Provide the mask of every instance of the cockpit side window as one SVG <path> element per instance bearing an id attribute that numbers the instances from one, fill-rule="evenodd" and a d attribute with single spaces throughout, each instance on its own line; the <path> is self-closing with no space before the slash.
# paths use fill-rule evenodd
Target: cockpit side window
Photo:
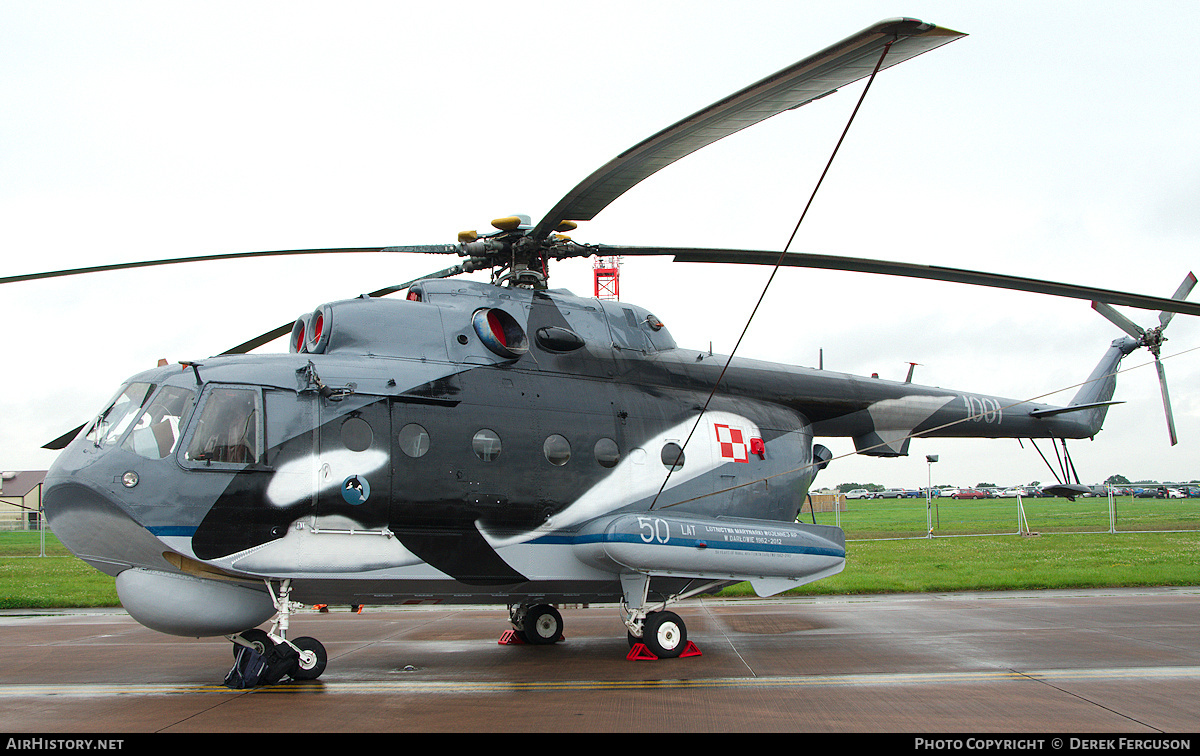
<path id="1" fill-rule="evenodd" d="M 174 386 L 164 386 L 147 406 L 122 444 L 122 448 L 150 459 L 162 459 L 174 451 L 194 401 L 194 392 L 188 389 Z"/>
<path id="2" fill-rule="evenodd" d="M 222 464 L 246 465 L 257 463 L 261 456 L 261 405 L 258 390 L 230 387 L 216 387 L 211 389 L 203 400 L 203 407 L 194 428 L 184 456 L 184 461 L 203 465 Z"/>
<path id="3" fill-rule="evenodd" d="M 115 444 L 138 416 L 138 412 L 150 397 L 155 388 L 154 384 L 137 382 L 128 384 L 96 419 L 89 430 L 86 437 L 99 447 Z"/>

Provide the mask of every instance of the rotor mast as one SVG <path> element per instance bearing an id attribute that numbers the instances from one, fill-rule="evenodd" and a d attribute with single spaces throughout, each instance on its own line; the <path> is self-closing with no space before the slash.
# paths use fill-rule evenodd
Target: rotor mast
<path id="1" fill-rule="evenodd" d="M 465 272 L 491 268 L 493 285 L 542 290 L 547 288 L 547 262 L 551 259 L 560 260 L 568 257 L 589 256 L 595 253 L 595 249 L 575 243 L 563 233 L 577 228 L 577 224 L 568 220 L 560 221 L 553 234 L 546 237 L 538 237 L 532 234 L 534 228 L 528 215 L 514 215 L 492 220 L 491 224 L 497 231 L 482 236 L 475 230 L 459 232 L 457 254 L 469 259 L 461 265 Z"/>

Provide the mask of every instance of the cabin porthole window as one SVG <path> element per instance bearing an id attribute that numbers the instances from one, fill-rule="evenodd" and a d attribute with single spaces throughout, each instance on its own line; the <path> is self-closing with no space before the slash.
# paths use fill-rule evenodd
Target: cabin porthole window
<path id="1" fill-rule="evenodd" d="M 343 422 L 340 429 L 341 439 L 345 447 L 351 451 L 360 452 L 368 450 L 373 442 L 373 431 L 369 423 L 361 417 L 350 417 Z"/>
<path id="2" fill-rule="evenodd" d="M 676 443 L 669 442 L 663 446 L 660 459 L 665 467 L 670 470 L 675 471 L 682 469 L 685 459 L 682 448 Z"/>
<path id="3" fill-rule="evenodd" d="M 609 438 L 601 438 L 596 443 L 594 447 L 594 453 L 597 463 L 602 467 L 610 469 L 617 465 L 621 457 L 619 448 L 615 441 Z"/>
<path id="4" fill-rule="evenodd" d="M 569 441 L 563 436 L 558 434 L 550 435 L 545 441 L 543 448 L 546 459 L 553 465 L 558 466 L 566 465 L 570 459 L 571 455 L 571 449 Z"/>
<path id="5" fill-rule="evenodd" d="M 398 441 L 400 449 L 405 455 L 411 458 L 420 458 L 428 452 L 430 447 L 430 436 L 424 427 L 415 423 L 410 423 L 402 427 L 398 435 Z"/>
<path id="6" fill-rule="evenodd" d="M 482 429 L 474 435 L 472 442 L 472 448 L 477 457 L 483 461 L 488 462 L 493 461 L 500 455 L 502 447 L 501 440 L 495 431 L 488 429 Z"/>

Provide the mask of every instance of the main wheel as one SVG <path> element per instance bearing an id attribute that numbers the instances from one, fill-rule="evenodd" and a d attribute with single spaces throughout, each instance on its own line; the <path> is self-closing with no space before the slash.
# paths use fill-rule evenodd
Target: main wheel
<path id="1" fill-rule="evenodd" d="M 547 645 L 562 640 L 563 620 L 561 615 L 555 607 L 544 604 L 529 609 L 525 616 L 522 629 L 526 642 L 535 645 Z"/>
<path id="2" fill-rule="evenodd" d="M 288 674 L 293 680 L 313 680 L 318 678 L 326 668 L 327 662 L 327 652 L 323 645 L 315 639 L 310 637 L 299 637 L 292 642 L 299 650 L 299 656 Z"/>
<path id="3" fill-rule="evenodd" d="M 682 619 L 673 612 L 664 611 L 650 613 L 645 620 L 642 641 L 651 652 L 659 658 L 677 658 L 685 648 L 687 640 L 686 626 Z"/>

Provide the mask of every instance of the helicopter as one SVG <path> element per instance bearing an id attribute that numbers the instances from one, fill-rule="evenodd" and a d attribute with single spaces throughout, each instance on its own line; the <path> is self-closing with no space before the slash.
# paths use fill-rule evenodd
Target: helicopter
<path id="1" fill-rule="evenodd" d="M 95 267 L 0 279 L 0 283 L 142 266 L 277 255 L 376 252 L 455 255 L 461 261 L 429 275 L 316 309 L 214 357 L 161 366 L 130 377 L 94 419 L 47 445 L 62 450 L 46 477 L 44 507 L 51 529 L 74 554 L 114 579 L 129 615 L 151 629 L 186 637 L 227 637 L 235 646 L 278 656 L 282 673 L 299 680 L 319 678 L 329 659 L 318 639 L 289 636 L 290 617 L 303 605 L 432 602 L 505 605 L 515 637 L 531 645 L 551 645 L 565 636 L 559 604 L 617 603 L 628 640 L 662 659 L 688 653 L 687 626 L 670 605 L 745 580 L 763 597 L 836 574 L 846 567 L 845 537 L 839 528 L 797 521 L 812 482 L 832 457 L 819 437 L 847 437 L 866 456 L 904 456 L 912 436 L 1079 439 L 1097 434 L 1112 403 L 1120 360 L 1143 346 L 1155 355 L 1169 424 L 1170 406 L 1158 350 L 1173 313 L 1200 314 L 1200 306 L 1185 301 L 1196 281 L 1191 273 L 1169 298 L 956 269 L 792 252 L 580 244 L 566 235 L 653 173 L 729 135 L 966 35 L 910 18 L 882 21 L 729 96 L 642 141 L 585 178 L 538 221 L 519 215 L 497 218 L 490 233 L 465 232 L 452 244 L 242 253 Z M 1113 341 L 1069 404 L 1057 406 L 718 355 L 680 347 L 651 309 L 574 295 L 548 286 L 554 262 L 600 255 L 833 269 L 939 280 L 1090 300 L 1128 335 Z M 1113 305 L 1162 311 L 1158 327 L 1144 329 L 1115 312 Z M 249 354 L 282 335 L 289 336 L 287 354 Z M 455 277 L 490 270 L 488 284 Z"/>

